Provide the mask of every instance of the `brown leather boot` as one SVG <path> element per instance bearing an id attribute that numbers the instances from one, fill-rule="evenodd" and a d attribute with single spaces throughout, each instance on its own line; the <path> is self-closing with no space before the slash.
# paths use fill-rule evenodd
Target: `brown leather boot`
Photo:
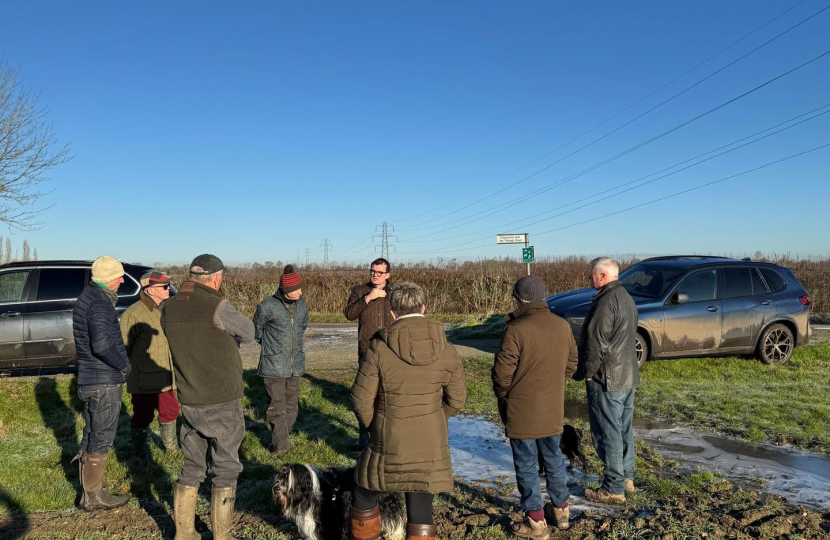
<path id="1" fill-rule="evenodd" d="M 381 529 L 381 522 L 379 506 L 364 511 L 358 510 L 352 507 L 350 510 L 351 536 L 351 540 L 379 540 Z"/>
<path id="2" fill-rule="evenodd" d="M 202 536 L 195 531 L 195 510 L 198 494 L 198 487 L 194 486 L 187 486 L 176 483 L 173 490 L 174 506 L 175 536 L 174 540 L 201 540 Z"/>
<path id="3" fill-rule="evenodd" d="M 80 470 L 83 493 L 79 506 L 86 511 L 117 508 L 126 504 L 130 499 L 130 495 L 111 495 L 103 490 L 103 480 L 106 468 L 108 454 L 94 454 L 84 453 L 81 458 Z"/>
<path id="4" fill-rule="evenodd" d="M 435 540 L 437 532 L 435 525 L 418 524 L 408 523 L 406 529 L 406 540 Z"/>

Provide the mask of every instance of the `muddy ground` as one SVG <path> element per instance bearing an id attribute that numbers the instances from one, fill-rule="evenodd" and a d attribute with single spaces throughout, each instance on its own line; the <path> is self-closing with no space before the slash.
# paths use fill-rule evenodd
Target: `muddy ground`
<path id="1" fill-rule="evenodd" d="M 572 528 L 567 531 L 552 530 L 552 538 L 654 538 L 666 540 L 693 538 L 830 538 L 830 510 L 815 510 L 789 502 L 784 498 L 720 477 L 698 484 L 680 477 L 677 463 L 652 451 L 644 451 L 642 467 L 653 479 L 651 489 L 660 488 L 662 479 L 681 480 L 662 490 L 658 498 L 636 497 L 625 507 L 581 511 L 572 520 Z M 172 538 L 174 531 L 169 495 L 162 504 L 133 499 L 128 506 L 114 511 L 87 513 L 74 510 L 28 514 L 13 511 L 12 518 L 0 518 L 0 539 L 131 539 Z M 512 480 L 485 485 L 463 481 L 459 478 L 452 493 L 440 496 L 435 504 L 439 537 L 494 539 L 507 537 L 511 521 L 520 518 Z M 308 371 L 325 371 L 356 363 L 356 327 L 348 325 L 313 325 L 306 337 Z M 256 514 L 237 512 L 234 530 L 237 539 L 298 538 L 296 528 L 281 517 L 275 507 L 273 512 Z M 492 339 L 458 344 L 459 353 L 465 356 L 493 352 L 497 344 Z M 245 346 L 242 351 L 245 368 L 255 368 L 258 358 L 258 346 Z M 199 508 L 202 515 L 197 527 L 201 531 L 208 531 L 209 511 L 203 503 Z"/>

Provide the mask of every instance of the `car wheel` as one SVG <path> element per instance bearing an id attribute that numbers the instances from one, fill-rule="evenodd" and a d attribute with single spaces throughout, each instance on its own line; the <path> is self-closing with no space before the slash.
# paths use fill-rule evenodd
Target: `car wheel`
<path id="1" fill-rule="evenodd" d="M 758 354 L 761 360 L 767 364 L 780 364 L 789 360 L 792 355 L 794 348 L 794 337 L 792 331 L 786 326 L 782 324 L 773 324 L 764 331 L 759 341 L 758 350 Z"/>
<path id="2" fill-rule="evenodd" d="M 635 345 L 638 365 L 641 369 L 642 367 L 649 356 L 649 348 L 648 343 L 646 339 L 642 333 L 638 332 L 636 336 Z"/>

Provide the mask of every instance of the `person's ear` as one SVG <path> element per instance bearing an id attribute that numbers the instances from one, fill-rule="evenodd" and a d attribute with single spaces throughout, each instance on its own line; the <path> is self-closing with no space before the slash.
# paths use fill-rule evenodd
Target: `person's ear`
<path id="1" fill-rule="evenodd" d="M 423 304 L 420 310 L 420 312 L 422 315 L 424 314 L 426 310 L 426 306 L 424 305 Z"/>

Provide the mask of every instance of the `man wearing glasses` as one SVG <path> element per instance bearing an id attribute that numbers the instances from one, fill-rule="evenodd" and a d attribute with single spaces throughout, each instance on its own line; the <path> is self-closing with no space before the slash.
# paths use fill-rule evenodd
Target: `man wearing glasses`
<path id="1" fill-rule="evenodd" d="M 389 287 L 388 281 L 391 269 L 389 262 L 383 258 L 378 258 L 372 262 L 370 268 L 370 282 L 354 287 L 348 299 L 344 312 L 345 317 L 351 321 L 358 320 L 358 364 L 361 364 L 371 338 L 376 332 L 389 326 L 394 320 L 391 314 L 391 307 L 387 298 Z M 368 440 L 368 430 L 361 427 L 359 440 L 357 445 L 361 450 Z"/>
<path id="2" fill-rule="evenodd" d="M 179 414 L 179 408 L 172 371 L 172 358 L 166 337 L 161 326 L 159 304 L 170 296 L 170 278 L 161 272 L 153 271 L 143 275 L 140 281 L 141 286 L 140 301 L 133 304 L 122 316 L 120 323 L 122 335 L 130 361 L 134 368 L 127 382 L 127 390 L 132 396 L 133 415 L 131 422 L 131 438 L 136 462 L 141 466 L 147 466 L 147 430 L 158 410 L 159 433 L 167 451 L 178 449 L 176 430 L 176 421 Z"/>

